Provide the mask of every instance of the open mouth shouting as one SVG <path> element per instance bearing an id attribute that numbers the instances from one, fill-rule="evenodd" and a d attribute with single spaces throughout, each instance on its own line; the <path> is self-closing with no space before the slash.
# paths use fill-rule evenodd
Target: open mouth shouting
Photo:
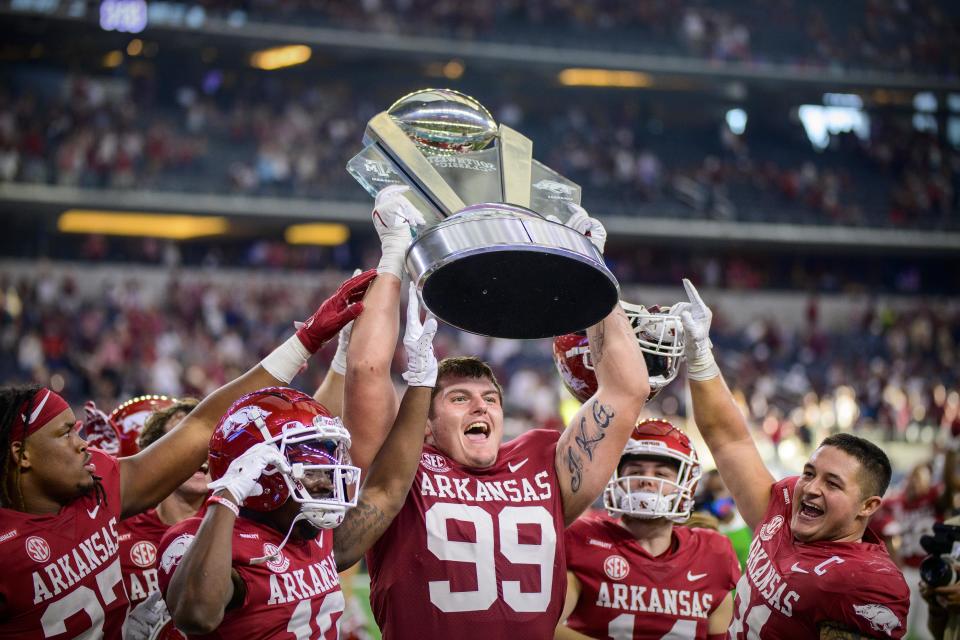
<path id="1" fill-rule="evenodd" d="M 464 436 L 468 442 L 477 443 L 481 443 L 486 442 L 489 438 L 491 431 L 490 425 L 482 421 L 476 421 L 471 423 L 464 429 Z"/>
<path id="2" fill-rule="evenodd" d="M 807 523 L 812 523 L 820 519 L 824 515 L 825 511 L 824 509 L 811 502 L 803 500 L 800 504 L 797 515 L 800 522 Z"/>

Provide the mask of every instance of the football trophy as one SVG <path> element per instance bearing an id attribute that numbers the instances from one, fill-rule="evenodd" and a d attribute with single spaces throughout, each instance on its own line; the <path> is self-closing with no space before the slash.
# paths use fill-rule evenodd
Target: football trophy
<path id="1" fill-rule="evenodd" d="M 489 336 L 520 339 L 544 338 L 581 330 L 603 319 L 619 300 L 619 285 L 590 239 L 562 224 L 572 214 L 567 204 L 580 202 L 580 187 L 532 158 L 532 141 L 506 125 L 497 125 L 488 111 L 473 98 L 449 89 L 426 89 L 405 96 L 367 122 L 363 150 L 348 162 L 347 169 L 372 197 L 390 184 L 408 185 L 405 195 L 422 214 L 427 223 L 417 228 L 404 264 L 426 307 L 440 319 L 463 330 Z"/>

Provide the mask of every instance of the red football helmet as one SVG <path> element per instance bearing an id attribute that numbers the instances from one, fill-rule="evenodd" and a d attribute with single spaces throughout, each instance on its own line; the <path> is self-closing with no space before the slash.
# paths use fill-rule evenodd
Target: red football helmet
<path id="1" fill-rule="evenodd" d="M 170 407 L 178 401 L 174 398 L 170 398 L 164 395 L 143 395 L 127 400 L 111 412 L 109 419 L 119 435 L 120 441 L 119 456 L 123 457 L 133 455 L 139 452 L 137 441 L 147 419 L 152 413 Z"/>
<path id="2" fill-rule="evenodd" d="M 340 525 L 348 508 L 355 506 L 358 494 L 360 470 L 351 464 L 349 453 L 351 437 L 339 418 L 334 417 L 319 403 L 302 392 L 284 387 L 270 387 L 247 394 L 235 402 L 221 419 L 210 441 L 209 450 L 209 466 L 211 478 L 216 481 L 223 476 L 232 462 L 254 445 L 263 442 L 275 445 L 290 464 L 291 469 L 288 474 L 270 465 L 257 480 L 263 490 L 262 494 L 246 498 L 243 507 L 258 511 L 274 511 L 291 498 L 300 503 L 303 517 L 319 528 L 331 528 Z M 322 477 L 327 485 L 316 497 L 306 485 Z"/>
<path id="3" fill-rule="evenodd" d="M 698 456 L 688 436 L 664 419 L 647 419 L 638 423 L 626 445 L 618 467 L 604 491 L 604 506 L 612 515 L 618 514 L 647 519 L 665 517 L 675 522 L 682 522 L 688 520 L 693 508 L 695 491 L 702 473 Z M 620 474 L 621 465 L 633 456 L 663 458 L 679 462 L 676 480 L 646 476 Z"/>
<path id="4" fill-rule="evenodd" d="M 655 306 L 648 309 L 642 306 L 620 301 L 633 328 L 647 367 L 650 390 L 648 401 L 676 377 L 684 351 L 683 328 L 679 317 Z M 555 337 L 553 345 L 554 361 L 565 387 L 579 402 L 584 402 L 597 391 L 598 385 L 586 336 L 574 333 Z"/>

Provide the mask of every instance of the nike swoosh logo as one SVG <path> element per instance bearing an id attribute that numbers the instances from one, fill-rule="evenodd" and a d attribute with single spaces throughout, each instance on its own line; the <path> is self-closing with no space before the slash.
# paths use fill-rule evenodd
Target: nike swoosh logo
<path id="1" fill-rule="evenodd" d="M 696 581 L 708 575 L 707 573 L 698 574 L 694 574 L 688 571 L 687 576 L 688 581 L 692 581 L 690 582 Z"/>
<path id="2" fill-rule="evenodd" d="M 801 568 L 797 562 L 795 562 L 791 567 L 791 571 L 795 573 L 809 573 L 808 571 Z"/>
<path id="3" fill-rule="evenodd" d="M 101 505 L 99 503 L 92 509 L 87 510 L 88 515 L 91 519 L 95 518 L 99 510 Z"/>
<path id="4" fill-rule="evenodd" d="M 22 418 L 25 424 L 30 425 L 36 420 L 46 403 L 50 395 L 50 391 L 46 389 L 46 393 L 33 412 L 28 416 L 25 414 L 22 415 Z"/>
<path id="5" fill-rule="evenodd" d="M 526 464 L 529 458 L 526 458 L 515 464 L 513 463 L 508 463 L 508 467 L 511 473 L 514 473 Z"/>

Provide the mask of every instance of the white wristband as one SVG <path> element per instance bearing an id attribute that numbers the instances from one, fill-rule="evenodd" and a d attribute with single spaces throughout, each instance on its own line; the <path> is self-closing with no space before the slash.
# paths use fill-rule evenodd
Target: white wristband
<path id="1" fill-rule="evenodd" d="M 710 348 L 709 347 L 692 359 L 688 357 L 687 364 L 687 375 L 689 379 L 699 381 L 706 381 L 720 376 L 720 371 Z"/>
<path id="2" fill-rule="evenodd" d="M 296 335 L 293 335 L 262 360 L 259 364 L 271 375 L 285 384 L 289 384 L 307 361 L 311 354 L 304 346 Z"/>

